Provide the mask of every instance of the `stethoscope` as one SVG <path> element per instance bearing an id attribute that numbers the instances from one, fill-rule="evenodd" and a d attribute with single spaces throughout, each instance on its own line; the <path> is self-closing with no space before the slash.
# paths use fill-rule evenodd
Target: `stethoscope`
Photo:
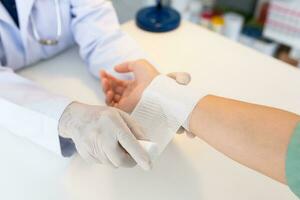
<path id="1" fill-rule="evenodd" d="M 32 25 L 33 35 L 36 41 L 40 43 L 42 45 L 49 46 L 53 45 L 57 45 L 59 42 L 62 32 L 62 18 L 61 14 L 60 7 L 58 0 L 52 0 L 54 1 L 56 14 L 57 28 L 56 37 L 52 38 L 54 39 L 48 38 L 42 38 L 39 33 L 37 29 L 37 27 L 32 15 L 30 16 L 30 20 Z"/>

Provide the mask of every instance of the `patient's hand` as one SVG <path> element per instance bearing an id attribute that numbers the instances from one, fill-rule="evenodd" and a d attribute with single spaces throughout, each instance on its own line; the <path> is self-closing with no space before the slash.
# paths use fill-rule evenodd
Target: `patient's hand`
<path id="1" fill-rule="evenodd" d="M 104 71 L 101 71 L 100 74 L 103 90 L 106 95 L 106 104 L 121 109 L 126 112 L 131 113 L 139 101 L 145 88 L 149 85 L 154 78 L 160 74 L 155 68 L 155 67 L 145 60 L 138 60 L 136 61 L 124 63 L 115 67 L 115 71 L 119 73 L 127 73 L 131 72 L 135 75 L 133 80 L 121 80 L 116 78 L 109 74 Z"/>

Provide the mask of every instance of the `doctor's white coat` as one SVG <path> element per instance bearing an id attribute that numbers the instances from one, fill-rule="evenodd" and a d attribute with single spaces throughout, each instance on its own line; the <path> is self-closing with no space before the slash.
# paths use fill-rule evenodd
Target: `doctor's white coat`
<path id="1" fill-rule="evenodd" d="M 80 54 L 91 73 L 96 76 L 101 68 L 110 71 L 114 65 L 118 64 L 125 61 L 144 57 L 143 53 L 138 47 L 134 41 L 120 30 L 119 24 L 113 8 L 110 2 L 103 0 L 59 0 L 61 15 L 62 13 L 62 35 L 57 46 L 43 46 L 38 43 L 33 36 L 32 29 L 32 25 L 29 20 L 30 14 L 34 18 L 39 33 L 42 38 L 52 38 L 56 36 L 57 19 L 55 13 L 55 6 L 53 0 L 16 0 L 18 14 L 20 27 L 18 28 L 2 4 L 0 2 L 0 60 L 1 64 L 0 69 L 0 126 L 18 135 L 29 139 L 35 143 L 43 146 L 49 150 L 59 154 L 64 154 L 64 147 L 68 147 L 68 142 L 62 142 L 59 137 L 57 128 L 59 119 L 64 110 L 73 100 L 53 94 L 40 87 L 33 82 L 25 79 L 14 73 L 14 71 L 57 54 L 75 43 L 79 44 L 80 50 Z"/>

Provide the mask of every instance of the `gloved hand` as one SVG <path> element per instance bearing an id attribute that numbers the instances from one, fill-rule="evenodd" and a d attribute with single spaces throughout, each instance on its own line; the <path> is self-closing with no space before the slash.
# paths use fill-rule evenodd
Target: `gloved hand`
<path id="1" fill-rule="evenodd" d="M 147 171 L 151 168 L 151 161 L 147 153 L 138 142 L 138 140 L 147 140 L 138 124 L 126 113 L 118 109 L 104 106 L 92 106 L 74 102 L 66 108 L 59 122 L 59 131 L 61 136 L 65 138 L 69 138 L 73 140 L 76 146 L 78 152 L 82 158 L 89 162 L 99 164 L 106 164 L 116 168 L 121 167 L 132 167 L 137 164 Z"/>
<path id="2" fill-rule="evenodd" d="M 131 113 L 139 101 L 145 88 L 147 87 L 156 76 L 160 74 L 155 68 L 155 67 L 145 60 L 138 60 L 136 61 L 124 63 L 115 67 L 116 72 L 121 73 L 127 73 L 132 72 L 134 75 L 134 80 L 121 80 L 105 72 L 106 71 L 101 71 L 100 75 L 103 89 L 103 91 L 106 95 L 106 101 L 107 105 L 113 106 L 129 113 Z M 191 82 L 191 78 L 190 74 L 182 72 L 175 72 L 167 75 L 171 78 L 177 81 L 178 84 L 187 85 Z M 185 129 L 180 129 L 179 133 L 185 132 Z M 187 133 L 188 137 L 193 137 L 193 134 Z"/>

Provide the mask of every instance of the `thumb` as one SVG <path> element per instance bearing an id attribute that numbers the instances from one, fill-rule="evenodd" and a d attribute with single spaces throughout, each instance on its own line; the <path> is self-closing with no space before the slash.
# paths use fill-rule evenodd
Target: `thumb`
<path id="1" fill-rule="evenodd" d="M 139 70 L 140 72 L 138 65 L 137 67 L 136 62 L 132 61 L 134 62 L 126 62 L 118 65 L 114 68 L 116 72 L 121 73 L 134 73 L 135 76 L 138 76 L 139 72 L 140 74 Z"/>
<path id="2" fill-rule="evenodd" d="M 118 65 L 116 65 L 114 69 L 115 69 L 116 72 L 121 73 L 125 73 L 132 72 L 132 68 L 129 66 L 131 66 L 131 62 L 126 62 L 122 63 Z"/>
<path id="3" fill-rule="evenodd" d="M 135 78 L 137 81 L 141 81 L 146 80 L 149 73 L 149 63 L 143 60 L 137 60 L 139 61 L 134 61 L 122 63 L 123 64 L 118 65 L 114 68 L 116 72 L 121 73 L 133 73 Z"/>
<path id="4" fill-rule="evenodd" d="M 191 77 L 189 73 L 183 72 L 174 72 L 167 75 L 168 76 L 173 79 L 176 80 L 177 83 L 183 85 L 188 85 L 191 81 Z"/>

